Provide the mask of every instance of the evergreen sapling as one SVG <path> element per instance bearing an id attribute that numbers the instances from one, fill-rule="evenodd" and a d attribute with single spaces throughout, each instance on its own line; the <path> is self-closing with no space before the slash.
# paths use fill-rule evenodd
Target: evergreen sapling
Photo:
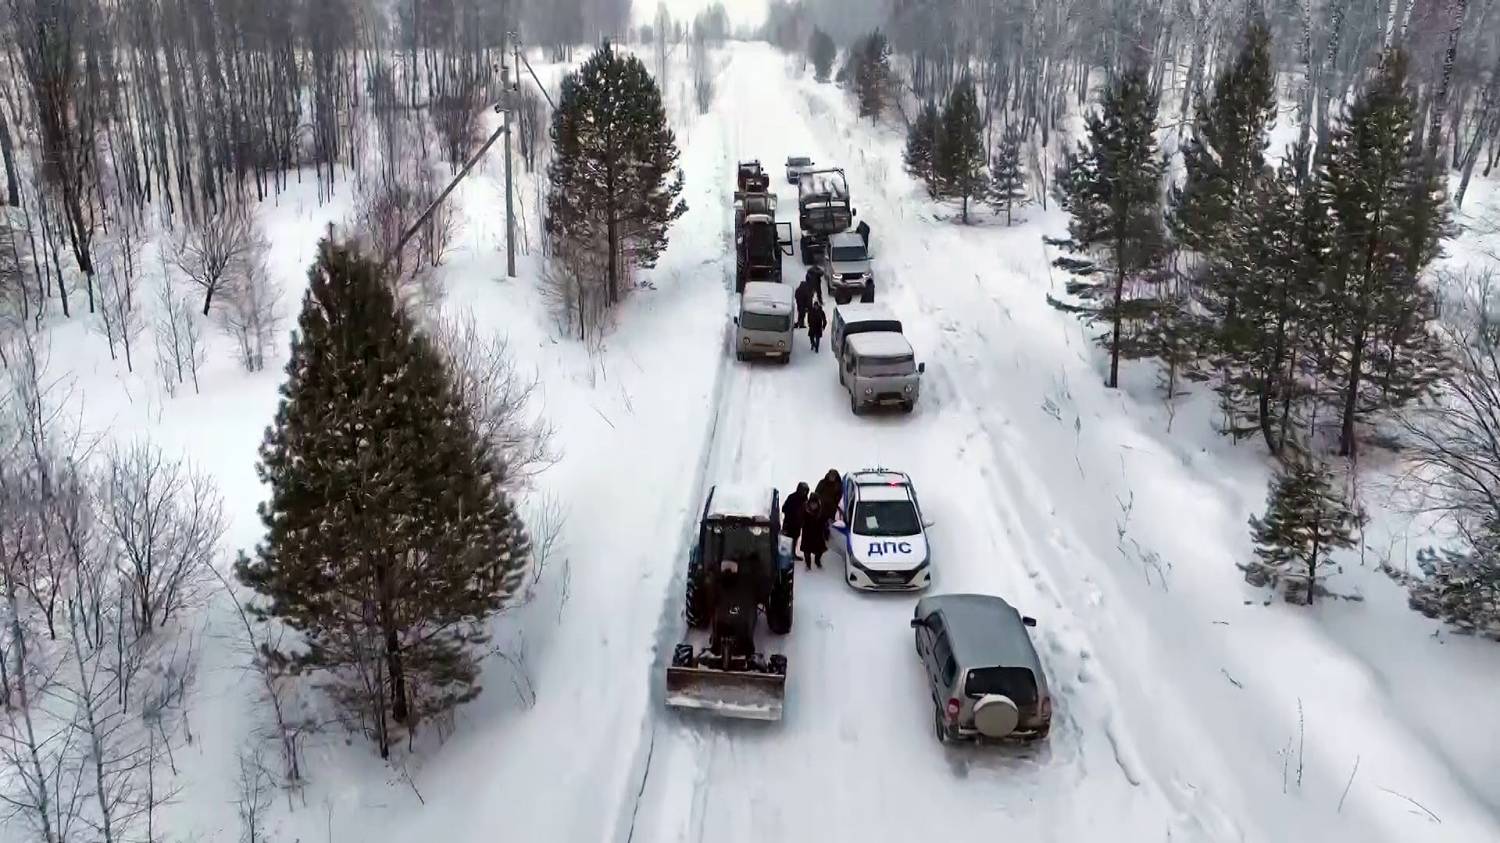
<path id="1" fill-rule="evenodd" d="M 1007 132 L 997 149 L 990 165 L 989 202 L 999 211 L 1004 211 L 1007 227 L 1013 223 L 1013 210 L 1027 203 L 1027 187 L 1021 159 L 1021 139 L 1018 133 Z"/>
<path id="2" fill-rule="evenodd" d="M 940 113 L 935 103 L 926 102 L 908 129 L 904 158 L 905 169 L 909 174 L 923 182 L 930 197 L 938 199 L 940 192 L 934 171 L 934 156 L 941 119 Z"/>
<path id="3" fill-rule="evenodd" d="M 1321 579 L 1333 551 L 1353 546 L 1354 514 L 1332 488 L 1332 478 L 1326 467 L 1312 460 L 1298 459 L 1283 465 L 1272 481 L 1264 517 L 1250 517 L 1256 560 L 1241 566 L 1250 585 L 1279 587 L 1289 602 L 1310 605 L 1322 590 Z"/>

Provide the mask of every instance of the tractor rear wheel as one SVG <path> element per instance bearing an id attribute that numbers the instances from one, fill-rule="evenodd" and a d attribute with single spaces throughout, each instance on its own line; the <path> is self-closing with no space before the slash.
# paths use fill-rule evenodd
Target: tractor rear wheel
<path id="1" fill-rule="evenodd" d="M 685 596 L 685 619 L 689 627 L 695 629 L 702 629 L 707 626 L 709 618 L 708 595 L 702 567 L 693 562 L 688 569 Z"/>
<path id="2" fill-rule="evenodd" d="M 692 667 L 694 659 L 694 651 L 692 645 L 687 643 L 680 643 L 674 646 L 672 657 L 672 667 Z"/>
<path id="3" fill-rule="evenodd" d="M 787 671 L 787 660 L 785 655 L 781 654 L 772 654 L 768 660 L 768 668 L 770 673 L 780 676 L 785 676 Z"/>
<path id="4" fill-rule="evenodd" d="M 769 629 L 776 635 L 785 635 L 791 631 L 793 616 L 793 605 L 794 567 L 790 567 L 784 571 L 777 573 L 767 601 L 766 616 Z"/>

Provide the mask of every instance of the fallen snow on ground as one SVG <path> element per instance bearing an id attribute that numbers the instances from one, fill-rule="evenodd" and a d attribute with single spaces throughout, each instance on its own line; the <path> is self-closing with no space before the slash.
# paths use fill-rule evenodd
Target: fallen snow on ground
<path id="1" fill-rule="evenodd" d="M 454 735 L 440 745 L 429 736 L 387 767 L 364 739 L 326 732 L 308 750 L 309 787 L 295 804 L 279 801 L 271 840 L 755 841 L 965 839 L 1284 841 L 1491 841 L 1500 839 L 1500 728 L 1492 716 L 1500 647 L 1449 636 L 1405 608 L 1403 592 L 1353 552 L 1334 588 L 1366 598 L 1306 608 L 1264 603 L 1234 566 L 1250 553 L 1246 517 L 1262 508 L 1268 465 L 1256 446 L 1234 447 L 1210 431 L 1211 402 L 1188 398 L 1168 414 L 1149 364 L 1130 364 L 1121 391 L 1101 387 L 1102 357 L 1077 321 L 1044 303 L 1056 285 L 1041 237 L 1065 229 L 1065 217 L 1029 207 L 1018 226 L 957 226 L 902 173 L 898 130 L 855 119 L 845 95 L 764 44 L 728 46 L 711 112 L 692 115 L 683 67 L 670 85 L 691 212 L 671 229 L 672 245 L 617 315 L 617 327 L 597 349 L 558 335 L 538 290 L 536 179 L 521 178 L 529 248 L 514 279 L 505 278 L 500 164 L 488 161 L 455 195 L 466 220 L 459 247 L 442 271 L 448 311 L 470 310 L 538 374 L 563 459 L 542 477 L 531 502 L 564 501 L 567 518 L 532 601 L 496 623 L 501 656 L 486 665 L 484 694 L 460 712 Z M 798 571 L 785 718 L 777 724 L 726 723 L 664 709 L 661 672 L 679 635 L 685 554 L 707 486 L 721 481 L 791 487 L 824 474 L 877 465 L 909 472 L 929 518 L 938 591 L 996 592 L 1039 621 L 1035 636 L 1057 701 L 1057 726 L 1044 746 L 977 750 L 939 746 L 907 623 L 915 597 L 858 594 L 844 587 L 837 555 L 820 571 Z M 795 215 L 793 190 L 774 176 L 793 153 L 845 167 L 859 218 L 871 224 L 880 300 L 896 310 L 928 374 L 914 415 L 852 417 L 829 351 L 814 355 L 800 335 L 790 366 L 735 363 L 728 344 L 734 270 L 728 230 L 735 160 L 758 157 L 771 170 L 785 218 Z M 53 364 L 76 375 L 88 427 L 179 448 L 220 481 L 232 520 L 229 544 L 246 549 L 257 540 L 255 452 L 275 406 L 286 344 L 265 372 L 246 378 L 223 352 L 212 356 L 203 394 L 163 398 L 150 375 L 125 377 L 77 320 L 53 330 Z M 183 789 L 169 819 L 179 839 L 234 840 L 234 752 L 259 721 L 226 603 L 208 612 L 203 674 L 192 711 L 196 741 L 178 754 Z M 345 198 L 319 207 L 309 186 L 262 210 L 289 305 L 295 306 L 322 226 L 348 213 Z M 1384 516 L 1372 533 L 1405 557 L 1421 542 Z"/>

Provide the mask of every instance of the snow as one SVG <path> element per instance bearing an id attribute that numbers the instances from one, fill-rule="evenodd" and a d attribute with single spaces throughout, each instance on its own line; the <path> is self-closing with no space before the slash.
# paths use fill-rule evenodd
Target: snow
<path id="1" fill-rule="evenodd" d="M 522 841 L 747 841 L 959 839 L 1245 841 L 1302 840 L 1461 843 L 1500 840 L 1499 646 L 1452 636 L 1404 607 L 1404 593 L 1356 551 L 1330 586 L 1365 598 L 1310 608 L 1264 603 L 1234 566 L 1250 552 L 1246 517 L 1262 510 L 1268 466 L 1256 447 L 1235 447 L 1211 432 L 1212 395 L 1162 406 L 1150 363 L 1127 364 L 1120 391 L 1101 387 L 1102 358 L 1084 327 L 1044 302 L 1056 284 L 1041 237 L 1065 229 L 1061 213 L 1030 208 L 1019 226 L 956 226 L 902 171 L 899 129 L 856 119 L 846 95 L 764 44 L 729 45 L 711 112 L 700 117 L 670 86 L 690 210 L 601 345 L 583 345 L 555 330 L 539 290 L 537 183 L 523 176 L 518 206 L 529 216 L 516 280 L 501 276 L 504 226 L 498 155 L 454 194 L 466 220 L 459 247 L 442 270 L 446 311 L 474 310 L 538 376 L 563 459 L 541 477 L 527 504 L 563 501 L 566 519 L 531 600 L 499 619 L 480 698 L 462 709 L 446 742 L 427 732 L 386 766 L 365 740 L 331 728 L 309 739 L 305 793 L 278 801 L 271 840 L 471 840 L 481 832 Z M 1057 706 L 1050 740 L 1029 748 L 942 748 L 931 734 L 931 700 L 910 646 L 913 596 L 872 596 L 846 587 L 835 554 L 821 570 L 798 569 L 795 629 L 773 646 L 789 657 L 784 717 L 775 724 L 718 721 L 664 706 L 664 670 L 682 633 L 682 573 L 709 487 L 748 512 L 763 513 L 772 489 L 868 465 L 901 465 L 921 493 L 938 578 L 929 593 L 997 594 L 1026 615 Z M 798 351 L 787 366 L 736 365 L 726 316 L 734 312 L 731 212 L 736 160 L 797 154 L 844 163 L 854 204 L 881 239 L 881 304 L 840 306 L 844 319 L 897 318 L 927 361 L 923 403 L 909 416 L 854 418 L 837 384 L 832 356 Z M 275 409 L 287 349 L 249 376 L 216 346 L 202 375 L 203 394 L 162 395 L 146 362 L 127 376 L 79 319 L 52 328 L 52 368 L 72 374 L 84 425 L 125 439 L 148 435 L 214 476 L 226 498 L 230 548 L 249 548 L 260 538 L 255 451 Z M 234 840 L 235 750 L 263 724 L 226 599 L 204 616 L 203 661 L 192 709 L 196 741 L 177 753 L 181 791 L 164 819 L 177 839 Z M 262 209 L 286 306 L 294 313 L 318 236 L 348 213 L 348 183 L 320 206 L 310 182 Z M 1426 539 L 1382 509 L 1366 543 L 1406 559 Z M 1481 220 L 1494 188 L 1476 180 L 1466 206 Z M 1468 242 L 1452 249 L 1455 261 L 1483 250 Z"/>
<path id="2" fill-rule="evenodd" d="M 722 483 L 714 485 L 709 503 L 709 513 L 710 517 L 761 519 L 767 518 L 775 490 L 768 486 L 760 486 L 730 483 Z"/>
<path id="3" fill-rule="evenodd" d="M 890 331 L 875 331 L 855 334 L 848 337 L 845 344 L 858 356 L 883 358 L 894 357 L 910 357 L 914 354 L 911 344 L 903 334 Z"/>

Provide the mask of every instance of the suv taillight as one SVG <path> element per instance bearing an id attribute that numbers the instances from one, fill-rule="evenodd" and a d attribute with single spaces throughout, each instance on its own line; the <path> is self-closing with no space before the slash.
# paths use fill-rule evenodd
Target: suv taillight
<path id="1" fill-rule="evenodd" d="M 956 722 L 960 711 L 960 701 L 956 698 L 950 698 L 947 702 L 947 716 L 950 721 Z"/>
<path id="2" fill-rule="evenodd" d="M 1039 708 L 1039 718 L 1046 720 L 1050 720 L 1053 709 L 1052 702 L 1050 696 L 1044 696 L 1041 701 Z"/>

